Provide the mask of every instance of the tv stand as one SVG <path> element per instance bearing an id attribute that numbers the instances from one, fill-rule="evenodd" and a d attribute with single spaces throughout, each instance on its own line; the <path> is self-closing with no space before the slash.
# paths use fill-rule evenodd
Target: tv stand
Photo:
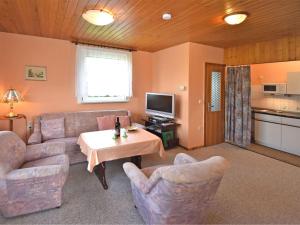
<path id="1" fill-rule="evenodd" d="M 179 144 L 179 140 L 177 136 L 177 126 L 180 124 L 174 123 L 176 122 L 172 119 L 162 117 L 152 116 L 153 117 L 149 117 L 145 120 L 145 124 L 146 130 L 160 137 L 161 138 L 165 149 L 170 149 L 177 146 Z"/>

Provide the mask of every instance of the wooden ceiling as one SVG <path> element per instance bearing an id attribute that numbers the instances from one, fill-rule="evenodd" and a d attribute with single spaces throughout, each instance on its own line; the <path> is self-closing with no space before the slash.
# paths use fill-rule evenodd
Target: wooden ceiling
<path id="1" fill-rule="evenodd" d="M 270 40 L 287 36 L 300 34 L 300 0 L 0 0 L 0 31 L 5 32 L 24 34 L 60 39 L 131 48 L 148 51 L 155 51 L 178 44 L 190 41 L 225 48 L 253 42 Z M 81 14 L 88 9 L 101 9 L 101 7 L 110 11 L 115 15 L 115 22 L 107 26 L 94 26 L 82 19 Z M 222 18 L 225 14 L 237 11 L 246 11 L 251 15 L 243 24 L 232 26 L 225 24 Z M 170 21 L 163 21 L 161 17 L 163 12 L 171 12 L 174 18 Z"/>

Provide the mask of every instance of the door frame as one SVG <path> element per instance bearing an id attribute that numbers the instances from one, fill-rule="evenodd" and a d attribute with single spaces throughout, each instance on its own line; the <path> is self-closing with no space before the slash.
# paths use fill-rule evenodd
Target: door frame
<path id="1" fill-rule="evenodd" d="M 205 74 L 204 81 L 204 146 L 207 146 L 207 142 L 206 138 L 207 136 L 206 132 L 207 120 L 207 108 L 208 100 L 206 92 L 207 90 L 207 65 L 213 65 L 224 66 L 224 75 L 222 79 L 221 84 L 223 86 L 224 90 L 224 101 L 222 105 L 221 103 L 221 106 L 224 111 L 224 118 L 223 116 L 224 124 L 224 132 L 225 130 L 225 87 L 226 67 L 228 65 L 220 63 L 215 63 L 205 62 L 205 69 L 204 76 Z M 225 139 L 225 134 L 224 136 L 224 141 Z"/>

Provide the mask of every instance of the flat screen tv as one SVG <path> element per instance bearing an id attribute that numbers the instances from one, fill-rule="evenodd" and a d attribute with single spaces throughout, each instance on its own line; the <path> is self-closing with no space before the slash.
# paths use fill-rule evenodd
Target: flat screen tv
<path id="1" fill-rule="evenodd" d="M 174 94 L 156 93 L 146 93 L 146 114 L 150 115 L 154 115 L 164 117 L 171 118 L 175 118 L 175 96 Z"/>

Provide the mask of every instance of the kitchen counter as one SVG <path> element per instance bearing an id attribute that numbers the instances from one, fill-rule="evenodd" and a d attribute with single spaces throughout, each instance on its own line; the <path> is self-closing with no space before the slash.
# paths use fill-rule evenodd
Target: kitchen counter
<path id="1" fill-rule="evenodd" d="M 260 108 L 253 107 L 252 110 L 252 112 L 257 113 L 265 114 L 269 115 L 273 115 L 278 116 L 290 118 L 300 119 L 300 112 L 298 113 L 299 112 L 294 112 L 284 111 L 268 109 Z"/>

